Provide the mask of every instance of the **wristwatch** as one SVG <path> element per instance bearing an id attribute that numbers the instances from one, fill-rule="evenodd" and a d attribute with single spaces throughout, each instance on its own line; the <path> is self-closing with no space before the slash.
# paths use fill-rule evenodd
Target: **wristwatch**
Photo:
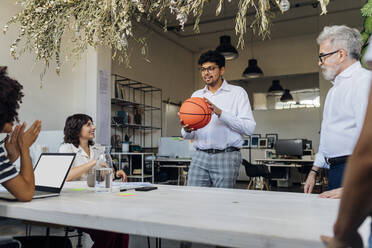
<path id="1" fill-rule="evenodd" d="M 312 169 L 310 170 L 316 173 L 316 175 L 319 175 L 319 171 L 314 169 Z"/>

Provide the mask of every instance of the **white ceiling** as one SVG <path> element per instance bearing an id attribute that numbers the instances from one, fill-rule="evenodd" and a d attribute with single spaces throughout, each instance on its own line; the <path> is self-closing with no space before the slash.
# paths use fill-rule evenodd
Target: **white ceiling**
<path id="1" fill-rule="evenodd" d="M 318 0 L 290 0 L 291 4 L 291 9 L 283 14 L 274 7 L 275 15 L 271 29 L 270 39 L 275 39 L 284 37 L 295 36 L 319 33 L 321 26 L 335 24 L 347 24 L 356 27 L 362 27 L 362 18 L 360 15 L 360 8 L 364 5 L 365 0 L 332 0 L 328 6 L 328 14 L 319 17 L 320 10 L 320 6 L 313 6 Z M 212 1 L 209 5 L 205 7 L 203 15 L 200 22 L 200 33 L 193 33 L 193 18 L 189 16 L 189 19 L 185 26 L 184 31 L 179 30 L 178 23 L 174 18 L 168 24 L 168 32 L 163 32 L 161 23 L 152 24 L 146 25 L 150 28 L 166 38 L 176 43 L 191 52 L 196 53 L 217 47 L 219 43 L 219 37 L 222 35 L 230 35 L 232 39 L 232 45 L 237 46 L 237 37 L 234 30 L 235 24 L 235 18 L 238 0 L 232 0 L 229 2 L 225 0 L 222 12 L 217 18 L 215 15 L 217 1 Z M 245 36 L 246 44 L 252 41 L 257 42 L 261 42 L 262 38 L 255 35 L 248 28 L 248 32 Z M 247 23 L 251 23 L 254 17 L 254 9 L 251 8 L 248 12 L 248 19 Z"/>

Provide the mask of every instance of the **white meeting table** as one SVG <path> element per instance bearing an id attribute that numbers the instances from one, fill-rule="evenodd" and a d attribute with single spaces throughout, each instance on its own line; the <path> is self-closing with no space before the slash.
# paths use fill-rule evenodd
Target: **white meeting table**
<path id="1" fill-rule="evenodd" d="M 158 190 L 146 192 L 129 191 L 118 193 L 96 193 L 91 190 L 81 190 L 83 184 L 75 183 L 67 183 L 60 197 L 54 197 L 34 200 L 28 203 L 0 201 L 0 216 L 18 219 L 85 228 L 89 228 L 177 240 L 181 240 L 230 247 L 270 248 L 279 247 L 291 248 L 306 247 L 324 247 L 319 238 L 320 234 L 331 235 L 338 208 L 339 200 L 317 198 L 317 195 L 307 195 L 300 193 L 273 192 L 191 187 L 183 187 L 163 185 L 157 185 Z M 363 224 L 360 230 L 364 240 L 367 241 L 369 230 L 369 220 Z"/>

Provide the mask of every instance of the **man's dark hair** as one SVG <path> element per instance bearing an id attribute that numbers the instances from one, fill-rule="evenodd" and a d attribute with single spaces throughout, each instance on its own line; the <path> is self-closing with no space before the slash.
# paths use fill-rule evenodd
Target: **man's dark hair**
<path id="1" fill-rule="evenodd" d="M 3 130 L 5 124 L 14 121 L 19 121 L 18 116 L 18 112 L 16 111 L 20 108 L 20 103 L 22 103 L 22 98 L 24 95 L 22 91 L 23 86 L 15 80 L 7 76 L 7 66 L 0 66 L 0 131 Z"/>
<path id="2" fill-rule="evenodd" d="M 212 62 L 216 63 L 219 68 L 224 67 L 225 65 L 225 57 L 216 51 L 214 51 L 210 50 L 202 54 L 201 55 L 198 61 L 198 63 L 200 66 L 205 63 L 208 62 Z"/>
<path id="3" fill-rule="evenodd" d="M 77 149 L 79 147 L 80 139 L 79 140 L 81 130 L 84 125 L 88 123 L 88 120 L 93 121 L 91 117 L 87 115 L 83 114 L 74 114 L 76 115 L 69 116 L 66 120 L 66 121 L 64 129 L 64 141 L 65 143 L 69 143 L 73 144 Z M 89 139 L 88 144 L 90 146 L 94 145 L 94 141 L 90 140 Z"/>

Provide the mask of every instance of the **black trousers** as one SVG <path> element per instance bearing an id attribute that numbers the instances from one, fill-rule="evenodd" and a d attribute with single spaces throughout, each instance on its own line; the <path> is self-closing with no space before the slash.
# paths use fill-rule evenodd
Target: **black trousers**
<path id="1" fill-rule="evenodd" d="M 342 181 L 346 164 L 344 162 L 343 164 L 333 165 L 335 166 L 330 166 L 330 168 L 328 172 L 328 186 L 327 190 L 330 190 L 338 188 L 342 186 Z"/>

